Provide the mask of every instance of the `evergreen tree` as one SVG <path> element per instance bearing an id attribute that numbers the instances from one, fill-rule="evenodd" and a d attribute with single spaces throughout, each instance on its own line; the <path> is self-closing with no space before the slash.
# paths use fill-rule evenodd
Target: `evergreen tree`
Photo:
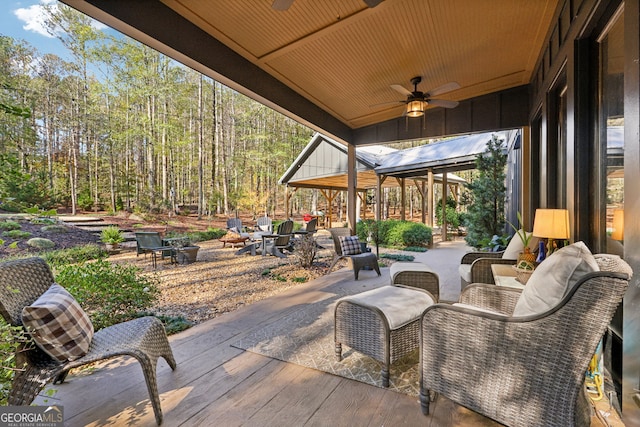
<path id="1" fill-rule="evenodd" d="M 487 150 L 476 158 L 477 179 L 465 185 L 469 191 L 469 202 L 467 220 L 467 235 L 465 239 L 468 244 L 479 249 L 495 235 L 501 235 L 503 231 L 505 222 L 505 197 L 506 193 L 505 180 L 506 155 L 504 151 L 504 140 L 499 139 L 495 134 L 487 144 Z"/>

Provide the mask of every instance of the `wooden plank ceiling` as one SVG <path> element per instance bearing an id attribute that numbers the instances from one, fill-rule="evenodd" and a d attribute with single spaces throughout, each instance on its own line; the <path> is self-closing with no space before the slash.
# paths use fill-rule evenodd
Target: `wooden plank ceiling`
<path id="1" fill-rule="evenodd" d="M 352 128 L 357 128 L 402 116 L 404 96 L 389 86 L 397 83 L 411 90 L 410 78 L 420 75 L 424 79 L 417 89 L 426 91 L 452 81 L 458 82 L 462 88 L 438 97 L 458 101 L 530 83 L 529 82 L 559 0 L 385 0 L 372 9 L 361 0 L 295 0 L 286 11 L 276 11 L 271 6 L 272 0 L 162 0 L 163 3 L 295 91 Z"/>

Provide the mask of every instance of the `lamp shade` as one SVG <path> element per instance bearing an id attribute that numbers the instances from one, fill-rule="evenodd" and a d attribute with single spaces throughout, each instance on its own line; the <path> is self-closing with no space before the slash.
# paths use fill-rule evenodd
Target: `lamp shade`
<path id="1" fill-rule="evenodd" d="M 533 232 L 534 236 L 543 238 L 560 239 L 569 239 L 570 228 L 569 225 L 569 212 L 565 209 L 537 209 L 535 213 Z"/>
<path id="2" fill-rule="evenodd" d="M 624 227 L 624 209 L 615 209 L 613 213 L 613 222 L 611 238 L 615 240 L 620 241 L 624 240 L 624 233 L 623 235 Z"/>
<path id="3" fill-rule="evenodd" d="M 424 113 L 427 103 L 422 100 L 412 100 L 407 103 L 406 115 L 410 117 L 421 117 Z"/>

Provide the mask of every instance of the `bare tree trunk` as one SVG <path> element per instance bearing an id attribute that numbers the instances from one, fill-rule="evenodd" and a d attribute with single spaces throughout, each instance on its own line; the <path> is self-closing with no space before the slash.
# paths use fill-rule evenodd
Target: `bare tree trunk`
<path id="1" fill-rule="evenodd" d="M 198 108 L 199 110 L 198 115 L 199 123 L 198 146 L 198 219 L 202 218 L 204 211 L 204 167 L 203 163 L 204 159 L 204 137 L 203 133 L 204 123 L 203 111 L 204 107 L 203 102 L 203 77 L 200 73 L 198 96 Z"/>

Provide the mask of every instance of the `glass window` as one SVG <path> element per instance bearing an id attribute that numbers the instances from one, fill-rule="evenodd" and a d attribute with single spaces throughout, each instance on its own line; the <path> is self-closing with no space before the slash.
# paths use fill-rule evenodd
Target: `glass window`
<path id="1" fill-rule="evenodd" d="M 624 226 L 624 90 L 623 19 L 619 15 L 612 22 L 600 39 L 600 118 L 599 122 L 600 146 L 604 164 L 602 169 L 604 173 L 602 190 L 604 193 L 601 198 L 601 217 L 606 233 L 600 233 L 605 240 L 603 247 L 609 252 L 623 256 Z"/>

